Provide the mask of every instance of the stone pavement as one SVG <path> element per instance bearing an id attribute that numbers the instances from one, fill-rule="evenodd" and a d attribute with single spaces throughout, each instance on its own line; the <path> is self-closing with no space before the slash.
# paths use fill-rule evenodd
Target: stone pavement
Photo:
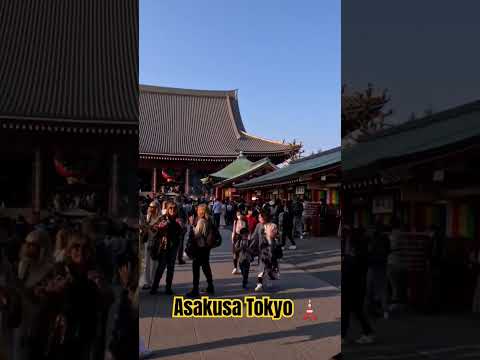
<path id="1" fill-rule="evenodd" d="M 308 241 L 298 241 L 299 249 L 294 251 L 285 250 L 285 258 L 281 263 L 281 279 L 270 283 L 266 290 L 255 295 L 268 295 L 278 298 L 292 298 L 295 302 L 295 313 L 293 318 L 279 320 L 243 318 L 237 319 L 171 319 L 172 297 L 161 294 L 153 297 L 144 291 L 141 296 L 140 319 L 140 334 L 153 352 L 152 359 L 215 360 L 270 359 L 327 360 L 340 350 L 340 290 L 331 284 L 339 273 L 339 258 L 339 242 L 330 239 L 314 250 L 314 246 L 307 246 Z M 255 294 L 253 290 L 258 270 L 254 265 L 250 275 L 250 288 L 247 292 L 241 288 L 241 276 L 230 274 L 233 266 L 230 250 L 230 231 L 222 230 L 224 242 L 221 247 L 213 250 L 211 260 L 217 297 L 241 297 Z M 186 265 L 176 266 L 174 289 L 177 295 L 183 295 L 190 289 L 192 278 L 190 260 Z M 316 321 L 303 320 L 309 299 L 318 318 Z M 326 274 L 327 281 L 322 280 L 321 272 Z M 206 285 L 202 275 L 202 285 Z M 311 240 L 312 245 L 319 245 Z"/>
<path id="2" fill-rule="evenodd" d="M 375 322 L 374 326 L 377 336 L 377 344 L 369 345 L 360 345 L 350 344 L 342 346 L 344 359 L 375 360 L 382 360 L 393 359 L 397 360 L 410 359 L 440 360 L 461 359 L 480 359 L 480 342 L 478 337 L 480 326 L 480 316 L 471 314 L 449 314 L 428 316 L 409 314 L 399 315 L 395 318 L 387 320 L 381 319 Z M 349 337 L 353 339 L 359 336 L 358 326 L 354 319 L 351 333 Z"/>
<path id="3" fill-rule="evenodd" d="M 335 287 L 340 288 L 341 284 L 341 258 L 340 239 L 336 237 L 310 237 L 303 239 L 296 239 L 297 246 L 297 250 L 293 251 L 285 251 L 284 261 L 294 265 L 299 268 L 320 279 L 327 282 Z M 290 244 L 287 241 L 287 246 Z"/>

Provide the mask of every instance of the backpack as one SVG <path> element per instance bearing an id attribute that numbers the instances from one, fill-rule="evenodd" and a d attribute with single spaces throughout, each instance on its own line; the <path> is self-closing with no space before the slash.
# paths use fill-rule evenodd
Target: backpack
<path id="1" fill-rule="evenodd" d="M 214 223 L 215 222 L 211 221 L 209 223 L 210 228 L 207 237 L 206 242 L 208 247 L 211 248 L 215 248 L 221 246 L 222 242 L 222 237 L 218 228 Z"/>

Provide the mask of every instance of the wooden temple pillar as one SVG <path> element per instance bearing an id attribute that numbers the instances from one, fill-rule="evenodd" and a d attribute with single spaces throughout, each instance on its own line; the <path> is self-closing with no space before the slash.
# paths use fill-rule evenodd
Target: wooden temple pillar
<path id="1" fill-rule="evenodd" d="M 37 148 L 34 153 L 33 166 L 33 181 L 32 204 L 32 222 L 37 224 L 40 220 L 41 206 L 42 206 L 41 202 L 42 196 L 41 191 L 42 193 L 42 154 L 40 148 Z"/>
<path id="2" fill-rule="evenodd" d="M 185 182 L 184 191 L 185 195 L 191 194 L 190 193 L 190 169 L 187 167 L 185 171 Z"/>
<path id="3" fill-rule="evenodd" d="M 157 168 L 155 167 L 153 168 L 152 177 L 152 181 L 151 190 L 153 193 L 157 193 Z"/>
<path id="4" fill-rule="evenodd" d="M 138 210 L 139 212 L 138 205 L 138 182 L 137 171 L 131 171 L 131 170 L 127 172 L 128 182 L 128 204 L 129 202 L 128 210 L 128 218 L 131 219 L 132 224 L 136 222 L 138 224 Z M 128 158 L 129 164 L 128 169 L 138 169 L 138 159 L 137 154 L 133 153 L 129 153 Z"/>
<path id="5" fill-rule="evenodd" d="M 110 202 L 110 214 L 114 217 L 118 216 L 119 210 L 119 187 L 118 174 L 119 170 L 118 161 L 118 154 L 113 152 L 112 159 L 111 177 Z"/>

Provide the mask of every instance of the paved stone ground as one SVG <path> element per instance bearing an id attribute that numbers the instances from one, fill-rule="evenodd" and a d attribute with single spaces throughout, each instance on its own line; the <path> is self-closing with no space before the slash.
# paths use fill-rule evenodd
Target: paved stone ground
<path id="1" fill-rule="evenodd" d="M 405 314 L 389 320 L 382 319 L 375 322 L 374 326 L 377 336 L 376 344 L 366 346 L 350 344 L 342 346 L 345 359 L 373 360 L 394 359 L 398 360 L 409 359 L 441 360 L 460 359 L 480 359 L 480 342 L 478 336 L 480 328 L 480 316 L 469 314 L 459 314 L 428 316 Z M 352 326 L 351 339 L 359 336 L 358 326 Z"/>
<path id="2" fill-rule="evenodd" d="M 284 261 L 294 265 L 299 268 L 320 279 L 329 283 L 335 287 L 340 288 L 341 282 L 341 259 L 340 240 L 335 237 L 310 237 L 296 241 L 298 246 L 297 250 L 293 251 L 285 251 Z"/>
<path id="3" fill-rule="evenodd" d="M 269 295 L 273 297 L 292 298 L 295 302 L 295 314 L 293 318 L 279 320 L 242 318 L 238 319 L 171 319 L 172 296 L 160 295 L 152 296 L 147 293 L 141 294 L 140 327 L 140 334 L 153 352 L 153 359 L 211 360 L 272 359 L 326 360 L 340 351 L 340 291 L 334 284 L 338 285 L 340 276 L 339 241 L 335 239 L 318 238 L 298 241 L 298 250 L 285 252 L 285 256 L 281 263 L 281 279 L 272 283 L 265 291 L 256 295 Z M 216 289 L 216 297 L 242 297 L 246 295 L 253 295 L 257 271 L 255 266 L 251 269 L 250 280 L 251 289 L 246 291 L 241 288 L 241 276 L 231 274 L 232 266 L 230 250 L 229 230 L 223 230 L 224 244 L 212 252 L 212 267 Z M 191 263 L 184 265 L 177 265 L 174 283 L 174 291 L 179 295 L 183 295 L 190 289 L 192 280 Z M 309 299 L 318 318 L 316 321 L 303 320 Z"/>

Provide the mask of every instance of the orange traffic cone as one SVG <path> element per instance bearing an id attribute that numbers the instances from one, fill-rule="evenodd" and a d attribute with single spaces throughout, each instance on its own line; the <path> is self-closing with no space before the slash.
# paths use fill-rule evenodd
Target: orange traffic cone
<path id="1" fill-rule="evenodd" d="M 303 318 L 305 320 L 317 320 L 317 316 L 315 315 L 312 306 L 310 298 L 308 304 L 307 308 L 306 313 Z"/>

